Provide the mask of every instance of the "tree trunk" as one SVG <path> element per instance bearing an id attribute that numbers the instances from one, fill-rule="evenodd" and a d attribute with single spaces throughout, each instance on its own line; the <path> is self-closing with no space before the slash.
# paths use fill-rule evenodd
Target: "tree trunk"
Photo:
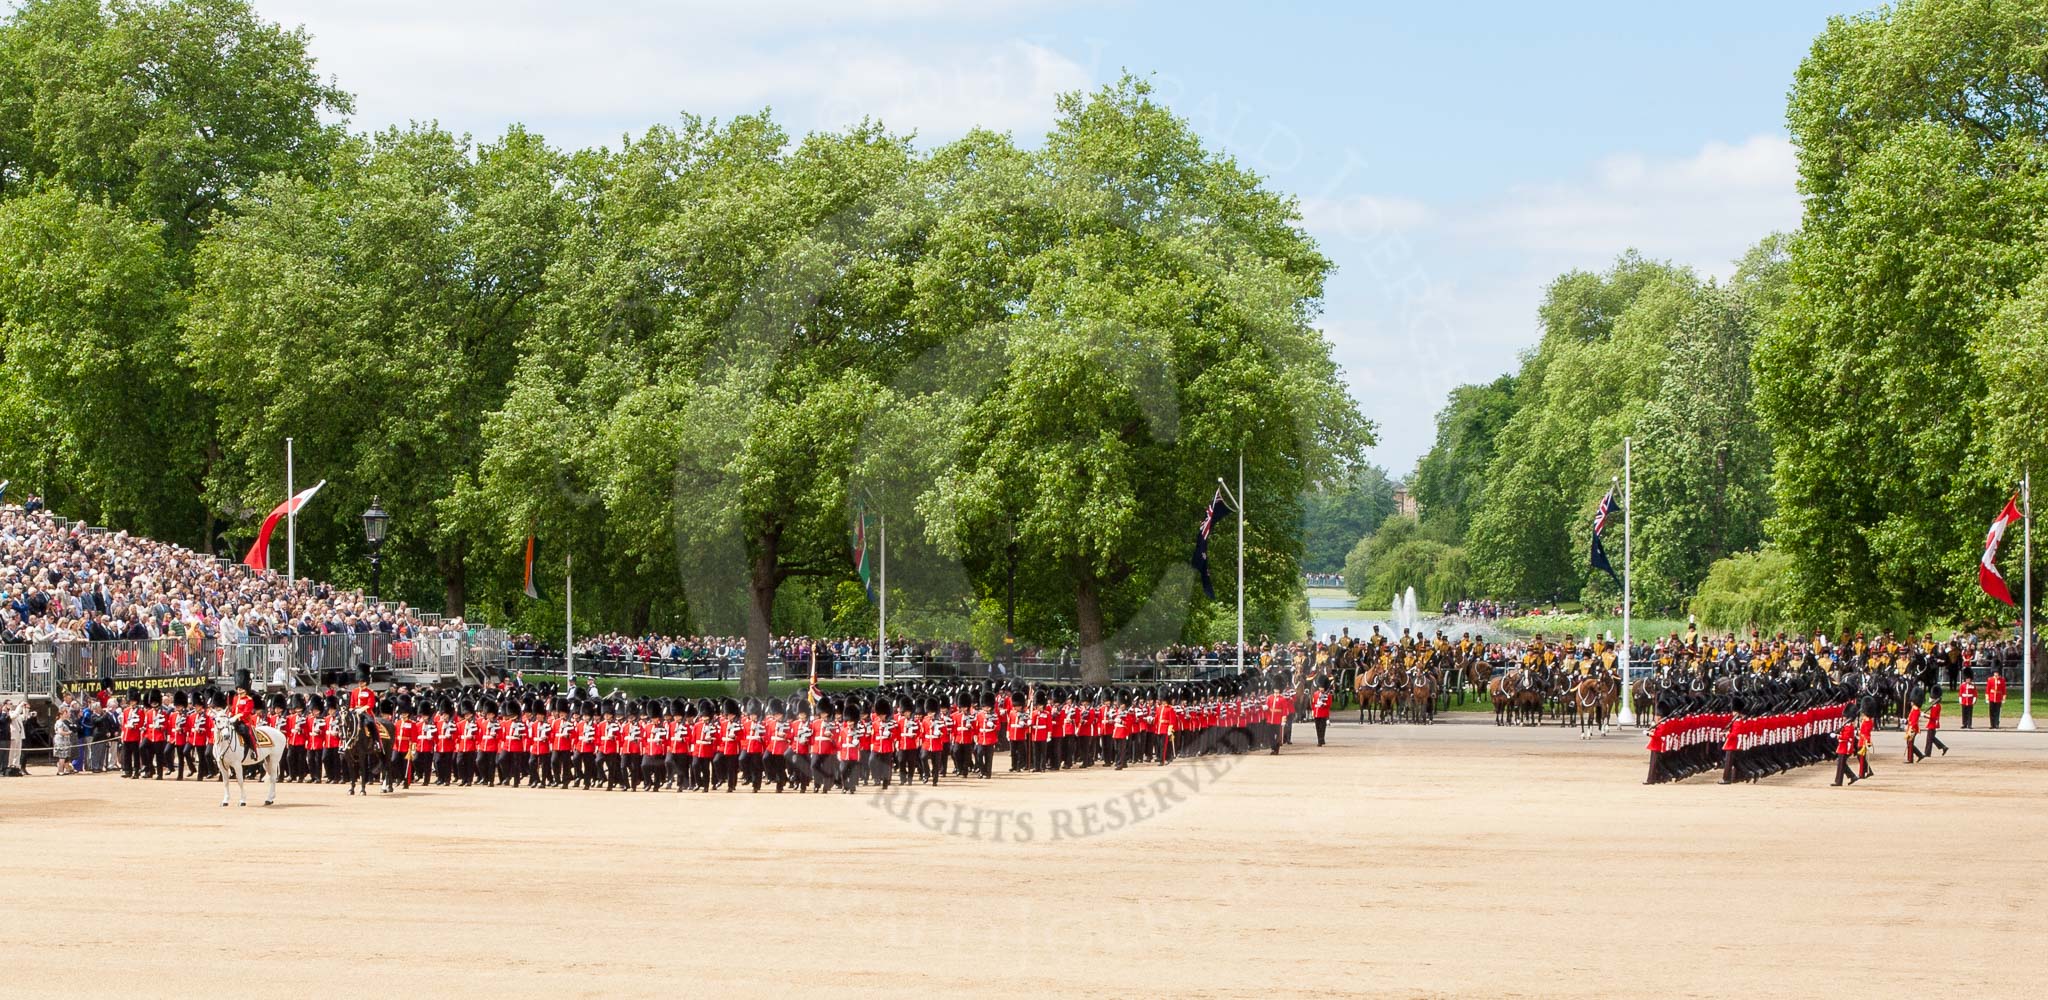
<path id="1" fill-rule="evenodd" d="M 451 618 L 463 617 L 466 605 L 466 566 L 463 550 L 458 548 L 441 556 L 440 563 L 444 584 L 444 616 Z"/>
<path id="2" fill-rule="evenodd" d="M 772 613 L 779 583 L 777 538 L 771 536 L 761 541 L 751 566 L 749 583 L 750 597 L 747 625 L 745 658 L 740 678 L 740 696 L 744 698 L 766 697 L 768 693 L 768 658 Z"/>
<path id="3" fill-rule="evenodd" d="M 1078 576 L 1076 587 L 1076 622 L 1080 645 L 1080 679 L 1083 684 L 1101 685 L 1109 683 L 1109 653 L 1104 641 L 1104 626 L 1097 581 L 1091 576 Z"/>
<path id="4" fill-rule="evenodd" d="M 649 623 L 651 616 L 651 601 L 647 598 L 643 597 L 633 605 L 630 615 L 630 632 L 636 636 L 648 634 L 649 629 Z"/>

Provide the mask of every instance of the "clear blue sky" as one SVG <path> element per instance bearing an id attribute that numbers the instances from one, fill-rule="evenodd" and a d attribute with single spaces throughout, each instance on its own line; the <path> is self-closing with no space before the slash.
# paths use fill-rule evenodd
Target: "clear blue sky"
<path id="1" fill-rule="evenodd" d="M 975 124 L 1011 130 L 1028 143 L 1051 122 L 1053 93 L 1110 81 L 1125 69 L 1153 76 L 1159 93 L 1208 139 L 1302 198 L 1308 225 L 1341 269 L 1329 287 L 1325 324 L 1358 402 L 1382 430 L 1373 458 L 1400 476 L 1430 444 L 1433 415 L 1450 386 L 1506 372 L 1535 340 L 1534 310 L 1546 282 L 1570 267 L 1600 268 L 1628 247 L 1720 276 L 1748 243 L 1799 221 L 1782 109 L 1794 68 L 1830 15 L 1867 9 L 1875 4 L 1737 2 L 1705 6 L 1642 3 L 1296 4 L 902 0 L 522 3 L 511 0 L 255 0 L 265 17 L 308 27 L 322 69 L 359 96 L 359 128 L 426 118 L 486 138 L 517 120 L 566 147 L 607 143 L 685 110 L 720 117 L 769 105 L 794 129 L 837 126 L 867 113 L 937 143 Z"/>

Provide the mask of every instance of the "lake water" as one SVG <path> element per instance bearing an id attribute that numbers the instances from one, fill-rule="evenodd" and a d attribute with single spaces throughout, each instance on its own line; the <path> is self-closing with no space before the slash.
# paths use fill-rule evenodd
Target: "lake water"
<path id="1" fill-rule="evenodd" d="M 1339 634 L 1348 627 L 1353 637 L 1370 635 L 1373 625 L 1379 625 L 1383 633 L 1399 634 L 1388 625 L 1389 615 L 1384 611 L 1376 612 L 1357 609 L 1353 598 L 1343 591 L 1325 588 L 1309 588 L 1308 595 L 1312 624 L 1318 638 Z"/>

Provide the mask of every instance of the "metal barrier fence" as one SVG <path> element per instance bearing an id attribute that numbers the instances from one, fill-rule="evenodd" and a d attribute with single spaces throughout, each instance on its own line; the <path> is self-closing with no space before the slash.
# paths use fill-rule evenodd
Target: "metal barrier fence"
<path id="1" fill-rule="evenodd" d="M 506 666 L 508 636 L 501 630 L 430 626 L 404 639 L 381 633 L 286 636 L 241 643 L 222 643 L 210 638 L 194 643 L 181 638 L 137 640 L 46 642 L 0 645 L 0 691 L 52 698 L 66 691 L 96 690 L 103 681 L 119 688 L 170 688 L 200 685 L 234 677 L 238 670 L 247 670 L 257 686 L 297 687 L 347 681 L 358 663 L 368 663 L 374 671 L 422 684 L 480 676 Z"/>

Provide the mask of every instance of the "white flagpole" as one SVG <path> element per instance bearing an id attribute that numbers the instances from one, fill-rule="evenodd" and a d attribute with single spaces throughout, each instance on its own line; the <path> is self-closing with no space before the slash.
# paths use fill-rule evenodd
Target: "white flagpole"
<path id="1" fill-rule="evenodd" d="M 565 645 L 564 649 L 566 686 L 570 689 L 568 693 L 573 696 L 574 672 L 573 633 L 573 553 L 566 553 L 565 558 Z"/>
<path id="2" fill-rule="evenodd" d="M 886 599 L 886 569 L 887 561 L 886 538 L 886 514 L 881 512 L 878 516 L 878 528 L 879 568 L 880 586 L 878 608 L 878 685 L 885 685 L 887 680 Z"/>
<path id="3" fill-rule="evenodd" d="M 2032 665 L 2031 592 L 2031 518 L 2030 469 L 2023 473 L 2022 498 L 2023 532 L 2024 543 L 2022 639 L 2023 647 L 2022 714 L 2017 726 L 2020 731 L 2034 731 L 2037 727 L 2031 713 L 2031 669 Z"/>
<path id="4" fill-rule="evenodd" d="M 295 579 L 295 522 L 296 508 L 291 503 L 291 499 L 296 496 L 294 480 L 293 457 L 293 439 L 287 436 L 287 522 L 288 546 L 287 579 L 288 587 Z"/>
<path id="5" fill-rule="evenodd" d="M 1245 488 L 1244 479 L 1243 456 L 1241 451 L 1238 456 L 1238 471 L 1237 494 L 1233 499 L 1237 500 L 1238 518 L 1237 551 L 1237 669 L 1240 674 L 1244 671 L 1245 627 L 1244 604 L 1245 598 L 1244 589 Z"/>
<path id="6" fill-rule="evenodd" d="M 1624 524 L 1624 589 L 1622 647 L 1620 651 L 1622 696 L 1617 722 L 1624 727 L 1637 723 L 1632 701 L 1630 652 L 1631 648 L 1632 596 L 1632 438 L 1624 437 L 1624 492 L 1622 508 Z"/>

